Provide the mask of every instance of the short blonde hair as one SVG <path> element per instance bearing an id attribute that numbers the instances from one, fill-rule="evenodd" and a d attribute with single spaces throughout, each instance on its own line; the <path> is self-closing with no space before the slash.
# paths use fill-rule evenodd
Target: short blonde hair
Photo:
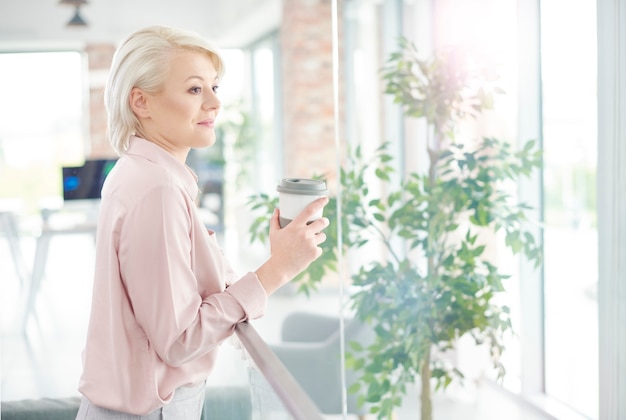
<path id="1" fill-rule="evenodd" d="M 171 65 L 171 58 L 174 52 L 191 51 L 206 54 L 211 60 L 220 79 L 224 71 L 224 63 L 217 51 L 212 47 L 208 41 L 195 33 L 162 26 L 152 26 L 140 30 L 130 35 L 119 47 L 114 55 L 104 94 L 105 105 L 107 112 L 108 128 L 111 144 L 119 155 L 124 154 L 128 148 L 130 136 L 139 131 L 140 125 L 130 106 L 130 92 L 135 87 L 151 93 L 157 93 L 165 81 Z"/>

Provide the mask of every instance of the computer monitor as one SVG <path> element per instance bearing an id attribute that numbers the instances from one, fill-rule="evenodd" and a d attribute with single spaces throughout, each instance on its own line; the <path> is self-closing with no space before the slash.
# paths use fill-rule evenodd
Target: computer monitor
<path id="1" fill-rule="evenodd" d="M 94 160 L 86 160 L 84 166 L 62 167 L 63 187 L 63 200 L 81 200 L 100 199 L 101 195 L 101 190 L 105 179 L 115 164 L 118 159 L 98 159 Z"/>

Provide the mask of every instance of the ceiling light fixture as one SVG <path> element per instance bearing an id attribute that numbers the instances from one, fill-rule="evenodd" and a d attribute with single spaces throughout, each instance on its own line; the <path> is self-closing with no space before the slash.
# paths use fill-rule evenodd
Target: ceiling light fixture
<path id="1" fill-rule="evenodd" d="M 80 7 L 76 6 L 74 15 L 70 21 L 67 24 L 68 27 L 86 27 L 87 25 L 86 21 L 81 17 L 80 12 Z"/>
<path id="2" fill-rule="evenodd" d="M 59 3 L 60 5 L 75 6 L 75 11 L 73 16 L 67 24 L 68 27 L 86 27 L 87 23 L 80 14 L 80 7 L 88 3 L 87 0 L 60 0 Z"/>

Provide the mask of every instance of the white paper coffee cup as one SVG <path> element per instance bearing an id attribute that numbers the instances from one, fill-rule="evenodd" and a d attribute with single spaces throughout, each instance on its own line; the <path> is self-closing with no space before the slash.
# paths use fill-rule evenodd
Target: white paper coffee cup
<path id="1" fill-rule="evenodd" d="M 301 178 L 284 178 L 277 187 L 279 195 L 280 226 L 284 227 L 299 214 L 303 211 L 306 206 L 318 198 L 328 194 L 328 190 L 324 181 Z M 308 221 L 310 222 L 323 216 L 323 208 Z"/>

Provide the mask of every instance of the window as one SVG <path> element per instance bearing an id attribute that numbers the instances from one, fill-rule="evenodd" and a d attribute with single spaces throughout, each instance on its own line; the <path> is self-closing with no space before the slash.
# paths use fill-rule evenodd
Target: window
<path id="1" fill-rule="evenodd" d="M 598 411 L 598 336 L 597 295 L 598 265 L 597 258 L 598 240 L 596 210 L 597 113 L 596 0 L 569 2 L 554 0 L 543 0 L 541 4 L 543 120 L 544 154 L 544 210 L 545 218 L 544 241 L 545 271 L 545 392 L 588 416 L 596 419 Z"/>
<path id="2" fill-rule="evenodd" d="M 273 34 L 252 45 L 248 50 L 250 57 L 250 71 L 252 79 L 252 96 L 251 100 L 252 108 L 252 119 L 256 129 L 257 136 L 255 143 L 256 157 L 254 179 L 257 183 L 257 187 L 274 186 L 282 171 L 279 164 L 282 160 L 282 124 L 279 113 L 281 93 L 276 82 L 280 77 L 279 71 L 280 67 L 278 49 L 278 34 Z"/>
<path id="3" fill-rule="evenodd" d="M 84 157 L 86 130 L 84 114 L 85 109 L 83 75 L 83 56 L 77 52 L 37 52 L 33 53 L 0 53 L 0 66 L 4 75 L 0 80 L 0 112 L 4 117 L 0 126 L 0 198 L 19 200 L 19 205 L 29 213 L 36 212 L 47 198 L 58 199 L 62 198 L 61 165 L 82 164 Z"/>
<path id="4" fill-rule="evenodd" d="M 498 265 L 513 276 L 507 284 L 507 300 L 512 308 L 514 330 L 524 336 L 511 338 L 505 354 L 507 374 L 530 394 L 546 396 L 587 417 L 597 418 L 598 406 L 597 248 L 596 186 L 597 131 L 596 66 L 596 1 L 590 0 L 576 3 L 546 0 L 532 4 L 523 2 L 479 0 L 470 2 L 455 0 L 435 3 L 417 0 L 402 3 L 403 12 L 391 20 L 379 2 L 346 2 L 345 46 L 347 138 L 362 140 L 369 148 L 382 139 L 396 142 L 401 155 L 414 160 L 404 162 L 409 169 L 420 168 L 424 148 L 418 144 L 421 127 L 406 121 L 402 124 L 385 114 L 388 109 L 376 109 L 372 96 L 380 87 L 377 70 L 385 63 L 388 46 L 379 44 L 380 36 L 400 28 L 424 53 L 436 43 L 482 43 L 497 53 L 494 57 L 501 63 L 501 85 L 507 93 L 496 101 L 496 123 L 482 128 L 504 140 L 522 143 L 531 139 L 541 140 L 545 155 L 543 171 L 521 188 L 537 199 L 530 202 L 543 225 L 544 269 L 537 271 L 520 267 L 518 260 L 504 253 L 498 253 Z M 459 358 L 476 368 L 475 354 L 470 351 Z M 391 131 L 387 125 L 396 125 L 396 136 L 384 137 Z"/>

